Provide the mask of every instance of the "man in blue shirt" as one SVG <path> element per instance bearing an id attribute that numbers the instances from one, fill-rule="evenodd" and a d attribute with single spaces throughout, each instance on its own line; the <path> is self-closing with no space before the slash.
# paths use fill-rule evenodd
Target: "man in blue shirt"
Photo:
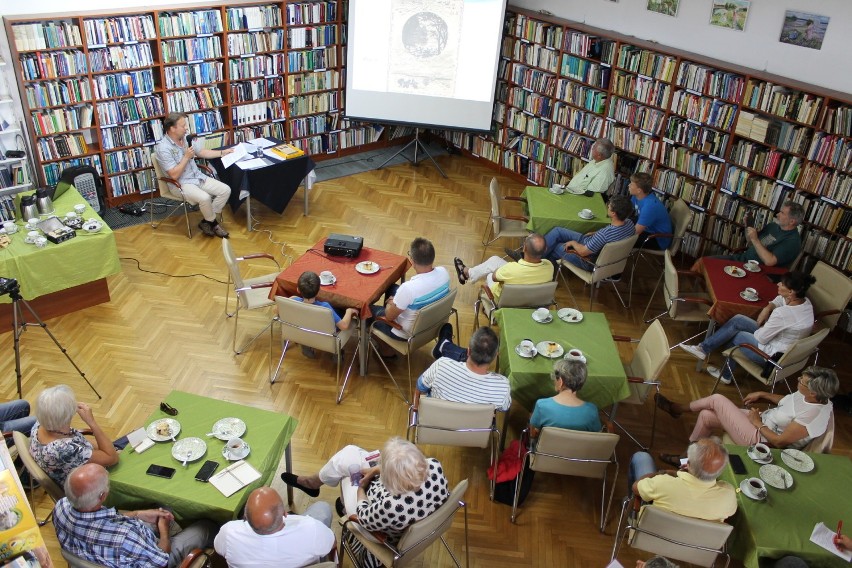
<path id="1" fill-rule="evenodd" d="M 353 317 L 359 312 L 354 308 L 346 308 L 343 318 L 338 314 L 331 304 L 323 301 L 316 300 L 321 284 L 319 276 L 315 272 L 307 271 L 301 274 L 297 282 L 297 289 L 301 297 L 294 296 L 292 299 L 325 307 L 331 311 L 336 327 L 342 331 L 349 329 Z M 301 346 L 302 354 L 309 358 L 315 358 L 315 351 L 312 347 Z"/>
<path id="2" fill-rule="evenodd" d="M 562 259 L 585 270 L 592 270 L 593 266 L 589 261 L 593 261 L 606 244 L 629 238 L 635 234 L 635 225 L 629 218 L 633 212 L 633 206 L 628 198 L 624 196 L 615 196 L 609 202 L 607 208 L 607 214 L 610 219 L 611 224 L 597 231 L 585 235 L 573 230 L 557 227 L 548 232 L 545 238 L 547 246 L 545 257 L 555 262 Z"/>
<path id="3" fill-rule="evenodd" d="M 628 189 L 631 201 L 638 215 L 638 219 L 635 225 L 635 231 L 639 236 L 635 247 L 641 247 L 646 249 L 663 250 L 667 249 L 671 243 L 671 237 L 661 237 L 647 238 L 653 234 L 672 234 L 672 224 L 667 209 L 652 191 L 652 179 L 649 173 L 639 172 L 632 175 Z"/>

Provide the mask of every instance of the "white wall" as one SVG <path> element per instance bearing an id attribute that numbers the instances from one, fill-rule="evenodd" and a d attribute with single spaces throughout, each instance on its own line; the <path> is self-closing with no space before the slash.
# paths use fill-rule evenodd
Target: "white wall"
<path id="1" fill-rule="evenodd" d="M 671 17 L 645 10 L 648 0 L 511 0 L 509 4 L 533 10 L 545 9 L 560 17 L 704 55 L 846 93 L 852 93 L 852 4 L 851 0 L 752 0 L 745 30 L 741 32 L 709 25 L 712 0 L 681 0 L 677 17 Z M 778 42 L 785 10 L 795 10 L 831 17 L 821 51 Z"/>

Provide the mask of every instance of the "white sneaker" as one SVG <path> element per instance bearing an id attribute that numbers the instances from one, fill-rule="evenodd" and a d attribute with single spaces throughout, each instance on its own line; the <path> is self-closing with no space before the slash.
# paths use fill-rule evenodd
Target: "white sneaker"
<path id="1" fill-rule="evenodd" d="M 728 385 L 732 383 L 732 379 L 727 377 L 723 375 L 720 368 L 713 366 L 707 366 L 705 371 L 713 377 L 717 379 L 722 383 Z"/>
<path id="2" fill-rule="evenodd" d="M 698 359 L 702 361 L 706 359 L 706 355 L 701 348 L 697 345 L 690 345 L 683 343 L 678 344 L 678 346 L 685 351 L 689 353 Z"/>

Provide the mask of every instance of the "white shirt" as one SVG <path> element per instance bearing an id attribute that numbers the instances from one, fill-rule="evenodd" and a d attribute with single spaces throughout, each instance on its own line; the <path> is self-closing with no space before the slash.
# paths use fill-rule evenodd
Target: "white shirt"
<path id="1" fill-rule="evenodd" d="M 568 189 L 590 191 L 601 193 L 605 193 L 615 179 L 614 170 L 614 163 L 611 156 L 609 159 L 598 161 L 592 160 L 585 165 L 577 174 L 573 176 L 567 186 Z"/>
<path id="2" fill-rule="evenodd" d="M 320 558 L 330 552 L 336 540 L 331 529 L 312 517 L 296 515 L 286 515 L 284 528 L 279 532 L 268 535 L 257 535 L 245 520 L 230 521 L 221 528 L 214 541 L 214 546 L 217 553 L 226 559 L 230 568 L 298 568 L 319 562 Z"/>
<path id="3" fill-rule="evenodd" d="M 782 398 L 777 406 L 762 413 L 761 418 L 764 424 L 777 434 L 781 434 L 791 422 L 795 421 L 807 428 L 808 436 L 790 445 L 793 448 L 801 448 L 807 445 L 812 439 L 820 436 L 826 431 L 833 407 L 830 401 L 825 404 L 807 402 L 802 393 L 797 391 Z"/>
<path id="4" fill-rule="evenodd" d="M 430 396 L 439 399 L 456 402 L 486 404 L 492 404 L 499 410 L 505 411 L 509 409 L 511 402 L 510 386 L 508 380 L 505 376 L 492 372 L 482 375 L 472 372 L 465 363 L 453 360 L 446 357 L 441 357 L 430 366 L 423 374 L 421 378 L 422 384 L 431 389 Z"/>
<path id="5" fill-rule="evenodd" d="M 753 334 L 759 344 L 759 348 L 771 356 L 778 352 L 786 352 L 794 342 L 809 335 L 813 329 L 814 319 L 813 307 L 809 299 L 805 298 L 804 302 L 796 306 L 790 306 L 785 303 L 783 297 L 779 295 L 770 302 L 777 307 L 771 313 L 766 323 Z"/>
<path id="6" fill-rule="evenodd" d="M 393 298 L 392 303 L 403 312 L 394 320 L 403 327 L 403 332 L 394 329 L 392 333 L 404 339 L 409 337 L 420 308 L 437 300 L 449 293 L 449 275 L 446 268 L 438 266 L 429 272 L 417 274 L 407 281 L 401 284 Z"/>

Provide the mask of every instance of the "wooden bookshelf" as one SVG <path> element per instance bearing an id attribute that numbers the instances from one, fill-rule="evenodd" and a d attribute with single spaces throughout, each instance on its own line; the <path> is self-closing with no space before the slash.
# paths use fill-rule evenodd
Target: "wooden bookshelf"
<path id="1" fill-rule="evenodd" d="M 345 1 L 211 3 L 205 6 L 164 6 L 155 10 L 116 10 L 112 12 L 49 14 L 4 17 L 16 74 L 35 150 L 35 169 L 42 185 L 55 185 L 66 166 L 93 165 L 104 177 L 108 206 L 145 198 L 156 186 L 150 155 L 151 148 L 162 136 L 162 119 L 167 112 L 187 112 L 191 131 L 198 135 L 225 131 L 233 142 L 261 136 L 273 136 L 290 141 L 317 160 L 389 144 L 380 127 L 344 120 Z"/>
<path id="2" fill-rule="evenodd" d="M 562 183 L 588 159 L 592 143 L 599 137 L 607 137 L 617 146 L 618 170 L 626 176 L 635 171 L 652 172 L 656 191 L 665 196 L 683 198 L 696 213 L 683 250 L 694 256 L 726 252 L 745 245 L 743 218 L 749 210 L 755 215 L 758 229 L 770 222 L 786 198 L 804 204 L 806 214 L 802 229 L 805 269 L 819 259 L 852 274 L 852 99 L 849 94 L 826 90 L 710 58 L 528 10 L 510 8 L 506 15 L 491 134 L 483 135 L 441 131 L 437 133 L 468 155 L 485 159 L 502 172 L 534 185 Z"/>

